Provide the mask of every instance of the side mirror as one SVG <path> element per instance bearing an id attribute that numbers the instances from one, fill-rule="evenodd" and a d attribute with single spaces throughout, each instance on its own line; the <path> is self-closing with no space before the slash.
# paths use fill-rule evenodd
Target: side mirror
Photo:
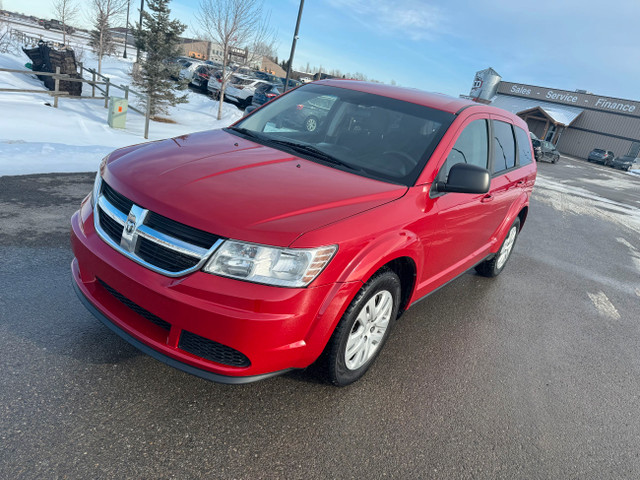
<path id="1" fill-rule="evenodd" d="M 259 107 L 253 105 L 249 105 L 251 106 L 246 107 L 244 111 L 243 117 L 248 115 Z"/>
<path id="2" fill-rule="evenodd" d="M 453 192 L 458 193 L 481 194 L 489 192 L 491 178 L 488 170 L 484 168 L 475 165 L 459 163 L 452 166 L 449 172 L 447 182 L 435 182 L 435 190 L 438 192 Z"/>

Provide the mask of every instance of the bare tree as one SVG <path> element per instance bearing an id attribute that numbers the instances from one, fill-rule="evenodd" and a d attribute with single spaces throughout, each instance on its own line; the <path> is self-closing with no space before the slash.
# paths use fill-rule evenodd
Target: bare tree
<path id="1" fill-rule="evenodd" d="M 9 24 L 4 19 L 4 17 L 0 17 L 0 53 L 5 53 L 9 51 L 10 43 L 10 31 Z M 2 5 L 0 0 L 0 10 Z"/>
<path id="2" fill-rule="evenodd" d="M 91 18 L 90 20 L 94 27 L 94 29 L 91 33 L 90 45 L 98 57 L 98 73 L 101 73 L 102 58 L 115 52 L 115 48 L 110 30 L 112 23 L 116 20 L 126 11 L 127 5 L 127 0 L 90 0 L 90 12 Z"/>
<path id="3" fill-rule="evenodd" d="M 222 105 L 227 84 L 233 74 L 240 66 L 253 63 L 266 52 L 273 53 L 274 36 L 268 27 L 269 21 L 269 16 L 264 14 L 261 0 L 201 0 L 199 10 L 196 16 L 205 37 L 214 43 L 218 44 L 223 52 L 223 66 L 220 93 L 220 98 L 217 119 L 222 119 Z M 241 64 L 232 65 L 230 61 L 232 49 L 244 48 L 247 54 Z"/>
<path id="4" fill-rule="evenodd" d="M 68 27 L 70 23 L 75 21 L 79 13 L 79 6 L 72 0 L 54 0 L 53 4 L 53 8 L 55 15 L 62 25 L 63 39 L 63 44 L 67 45 L 66 37 L 67 31 L 70 30 Z"/>

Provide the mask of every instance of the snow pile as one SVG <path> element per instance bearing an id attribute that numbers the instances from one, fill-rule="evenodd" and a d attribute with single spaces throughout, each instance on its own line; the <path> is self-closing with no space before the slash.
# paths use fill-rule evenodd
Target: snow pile
<path id="1" fill-rule="evenodd" d="M 125 130 L 111 129 L 107 123 L 107 112 L 101 99 L 60 99 L 58 109 L 52 108 L 53 98 L 46 93 L 43 85 L 35 76 L 0 72 L 0 88 L 14 88 L 44 91 L 41 93 L 0 93 L 0 175 L 11 175 L 31 173 L 94 171 L 103 156 L 116 148 L 144 142 L 144 116 L 129 110 L 127 116 L 127 126 Z M 242 117 L 242 112 L 233 105 L 224 104 L 222 120 L 216 121 L 218 103 L 207 96 L 194 92 L 188 92 L 188 103 L 171 108 L 167 117 L 177 123 L 150 122 L 149 141 L 177 136 L 193 132 L 225 127 Z M 107 76 L 116 84 L 130 85 L 131 63 L 125 60 L 105 57 L 103 61 L 103 74 Z M 22 69 L 29 60 L 25 55 L 0 54 L 0 68 Z M 85 51 L 85 66 L 96 67 L 98 61 Z M 91 88 L 86 83 L 83 87 L 83 96 L 91 95 Z M 111 95 L 124 95 L 117 89 L 113 89 Z M 130 96 L 130 101 L 135 103 L 135 96 Z"/>

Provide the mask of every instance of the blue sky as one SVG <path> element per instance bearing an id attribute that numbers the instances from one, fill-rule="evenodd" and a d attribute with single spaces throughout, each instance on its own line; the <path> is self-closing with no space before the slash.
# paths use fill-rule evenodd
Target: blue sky
<path id="1" fill-rule="evenodd" d="M 293 67 L 310 65 L 350 72 L 358 72 L 387 83 L 393 80 L 400 85 L 455 95 L 468 93 L 476 71 L 492 66 L 505 80 L 568 90 L 585 89 L 602 95 L 640 100 L 640 42 L 637 32 L 637 23 L 640 18 L 640 0 L 539 0 L 534 3 L 503 0 L 441 0 L 306 0 Z M 264 0 L 264 9 L 271 12 L 271 25 L 277 36 L 277 51 L 280 59 L 288 57 L 299 4 L 299 0 Z M 52 15 L 51 0 L 3 0 L 4 8 L 47 17 Z M 174 14 L 194 32 L 198 27 L 194 17 L 199 1 L 173 0 L 171 4 Z"/>

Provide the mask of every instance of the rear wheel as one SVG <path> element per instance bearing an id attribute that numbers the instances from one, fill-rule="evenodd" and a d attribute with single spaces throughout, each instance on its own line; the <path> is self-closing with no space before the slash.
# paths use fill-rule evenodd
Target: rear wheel
<path id="1" fill-rule="evenodd" d="M 520 228 L 520 219 L 517 217 L 510 228 L 497 254 L 493 258 L 484 261 L 475 267 L 476 270 L 480 275 L 488 277 L 494 277 L 500 274 L 504 268 L 513 250 Z"/>
<path id="2" fill-rule="evenodd" d="M 326 362 L 327 373 L 329 381 L 337 386 L 345 386 L 354 382 L 363 376 L 379 354 L 389 335 L 392 326 L 398 314 L 400 295 L 400 280 L 394 272 L 385 268 L 376 273 L 362 288 L 351 303 L 338 324 L 325 350 L 325 358 L 320 361 Z"/>

